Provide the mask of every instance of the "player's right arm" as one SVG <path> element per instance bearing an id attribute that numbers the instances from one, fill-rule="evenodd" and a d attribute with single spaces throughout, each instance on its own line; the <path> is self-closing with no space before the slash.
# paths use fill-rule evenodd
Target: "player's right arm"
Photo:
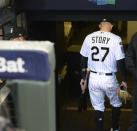
<path id="1" fill-rule="evenodd" d="M 122 81 L 121 85 L 125 87 L 127 87 L 127 83 L 126 74 L 125 62 L 125 58 L 122 59 L 118 60 L 117 59 L 117 64 L 118 70 L 122 79 Z"/>
<path id="2" fill-rule="evenodd" d="M 131 41 L 127 49 L 126 54 L 126 60 L 125 58 L 126 63 L 126 67 L 133 76 L 135 80 L 136 78 L 137 80 L 137 75 L 135 63 L 136 56 L 135 51 L 136 47 L 135 49 L 134 44 L 136 44 L 137 38 L 137 33 L 135 33 L 131 40 Z"/>

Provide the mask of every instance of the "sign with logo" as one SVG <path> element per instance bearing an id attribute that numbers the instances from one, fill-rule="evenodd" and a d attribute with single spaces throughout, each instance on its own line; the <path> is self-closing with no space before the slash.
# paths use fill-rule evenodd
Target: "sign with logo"
<path id="1" fill-rule="evenodd" d="M 0 78 L 11 79 L 20 79 L 35 80 L 46 81 L 49 79 L 50 75 L 50 66 L 48 56 L 49 55 L 44 52 L 40 51 L 34 51 L 28 50 L 30 51 L 16 50 L 0 50 Z"/>
<path id="2" fill-rule="evenodd" d="M 87 0 L 90 2 L 97 5 L 115 5 L 115 0 Z"/>
<path id="3" fill-rule="evenodd" d="M 118 11 L 116 10 L 123 11 L 129 11 L 127 10 L 137 11 L 137 0 L 131 0 L 133 1 L 127 0 L 34 0 L 25 0 L 21 1 L 18 1 L 17 8 L 23 10 L 64 10 L 74 10 L 72 11 L 78 10 L 82 11 L 83 10 L 111 10 Z"/>

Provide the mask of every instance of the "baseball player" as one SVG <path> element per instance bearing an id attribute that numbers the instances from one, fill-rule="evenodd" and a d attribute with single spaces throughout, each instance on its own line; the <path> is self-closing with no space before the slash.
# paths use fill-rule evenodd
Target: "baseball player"
<path id="1" fill-rule="evenodd" d="M 7 33 L 6 38 L 9 40 L 19 41 L 26 40 L 27 34 L 25 30 L 21 27 L 13 27 L 15 28 L 11 28 L 10 34 L 8 34 Z M 0 79 L 0 88 L 4 86 L 6 81 L 5 79 Z"/>
<path id="2" fill-rule="evenodd" d="M 13 27 L 12 29 L 11 27 L 10 33 L 6 35 L 6 39 L 8 40 L 15 41 L 23 41 L 27 40 L 27 32 L 21 27 Z M 14 126 L 16 126 L 17 123 L 16 118 L 16 114 L 13 110 L 9 110 L 10 115 L 13 116 L 13 115 L 15 116 L 11 118 L 11 120 Z M 8 99 L 10 102 L 10 104 L 8 104 L 8 107 L 11 108 L 11 105 L 13 109 L 15 107 L 12 95 L 10 94 L 9 93 Z"/>
<path id="3" fill-rule="evenodd" d="M 114 25 L 112 20 L 108 18 L 106 19 L 102 19 L 99 25 L 100 30 L 92 33 L 87 36 L 86 37 L 83 43 L 81 48 L 80 53 L 82 56 L 81 58 L 82 78 L 80 82 L 81 88 L 84 93 L 85 87 L 85 80 L 87 69 L 90 70 L 89 81 L 88 87 L 90 96 L 91 103 L 95 111 L 95 115 L 96 125 L 97 131 L 103 131 L 103 113 L 105 109 L 104 104 L 104 99 L 105 95 L 108 97 L 112 106 L 112 126 L 111 131 L 119 131 L 120 108 L 122 105 L 121 99 L 118 97 L 117 92 L 118 87 L 119 89 L 119 84 L 116 77 L 115 73 L 117 72 L 117 68 L 120 73 L 122 80 L 122 81 L 121 85 L 127 87 L 126 80 L 125 68 L 125 64 L 124 59 L 125 61 L 125 56 L 121 39 L 120 37 L 112 33 L 111 32 L 112 29 Z"/>

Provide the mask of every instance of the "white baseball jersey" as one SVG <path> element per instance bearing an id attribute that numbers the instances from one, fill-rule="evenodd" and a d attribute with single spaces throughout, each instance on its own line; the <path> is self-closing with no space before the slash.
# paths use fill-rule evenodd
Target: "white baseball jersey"
<path id="1" fill-rule="evenodd" d="M 119 86 L 119 84 L 117 80 L 114 72 L 118 72 L 117 71 L 116 61 L 124 58 L 125 56 L 122 43 L 120 37 L 110 32 L 106 32 L 98 31 L 87 36 L 84 41 L 81 49 L 80 54 L 83 56 L 88 57 L 88 69 L 89 67 L 92 71 L 99 72 L 97 73 L 90 72 L 89 83 L 89 90 L 91 102 L 95 110 L 104 111 L 105 108 L 104 103 L 104 97 L 105 95 L 109 98 L 110 102 L 110 104 L 114 107 L 119 107 L 123 104 L 117 94 L 117 89 Z M 112 75 L 105 75 L 105 73 L 112 73 Z"/>
<path id="2" fill-rule="evenodd" d="M 110 32 L 107 32 L 97 31 L 88 35 L 85 39 L 83 43 L 82 47 L 80 51 L 80 54 L 85 57 L 88 57 L 88 69 L 89 67 L 92 71 L 99 72 L 108 73 L 117 72 L 116 60 L 119 60 L 125 58 L 125 54 L 124 54 L 122 42 L 120 37 Z"/>

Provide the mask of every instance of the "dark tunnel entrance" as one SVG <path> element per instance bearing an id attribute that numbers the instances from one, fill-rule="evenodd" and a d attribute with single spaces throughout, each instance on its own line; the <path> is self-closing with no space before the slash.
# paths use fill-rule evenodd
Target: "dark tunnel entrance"
<path id="1" fill-rule="evenodd" d="M 87 101 L 87 109 L 84 111 L 79 111 L 79 103 L 81 91 L 79 83 L 80 81 L 80 59 L 81 57 L 79 53 L 81 46 L 86 35 L 95 31 L 98 30 L 98 21 L 67 21 L 69 22 L 63 21 L 56 22 L 54 21 L 31 21 L 33 22 L 29 22 L 28 26 L 29 38 L 32 40 L 49 40 L 56 43 L 55 44 L 56 56 L 57 61 L 56 68 L 56 98 L 57 120 L 57 129 L 60 131 L 72 130 L 70 131 L 77 130 L 82 131 L 86 129 L 88 131 L 92 130 L 91 129 L 95 130 L 95 124 L 93 118 L 93 109 L 91 105 L 89 96 L 88 94 Z M 131 26 L 133 24 L 128 21 L 117 21 L 115 25 L 115 27 L 112 32 L 122 37 L 123 41 L 125 52 L 127 48 L 130 35 L 127 31 Z M 124 120 L 122 124 L 127 123 L 127 125 L 123 127 L 122 128 L 123 131 L 127 129 L 128 126 L 130 121 L 126 119 L 125 114 L 125 112 L 130 119 L 131 111 L 131 106 L 132 106 L 131 102 L 126 103 L 128 104 L 123 104 L 122 111 L 122 115 L 121 119 L 125 119 Z M 111 116 L 111 107 L 109 104 L 109 100 L 106 99 L 105 105 L 106 105 L 105 119 L 109 120 Z M 132 84 L 131 79 L 129 74 L 128 77 L 128 83 L 129 87 L 132 87 Z M 106 131 L 108 129 L 110 124 L 111 124 L 111 120 L 110 122 L 105 124 Z M 121 81 L 119 74 L 117 74 L 117 76 L 120 83 Z M 132 92 L 132 88 L 130 88 L 129 91 Z"/>

